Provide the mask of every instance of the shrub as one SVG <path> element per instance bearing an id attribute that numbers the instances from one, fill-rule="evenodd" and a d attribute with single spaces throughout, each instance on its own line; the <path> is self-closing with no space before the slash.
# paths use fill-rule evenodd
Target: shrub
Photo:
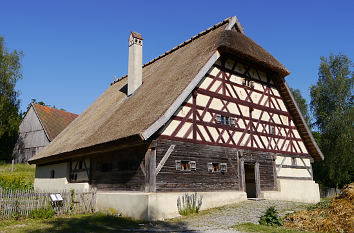
<path id="1" fill-rule="evenodd" d="M 22 175 L 12 174 L 8 174 L 4 175 L 0 174 L 0 188 L 5 189 L 16 190 L 21 189 L 19 190 L 28 189 L 33 189 L 33 183 L 26 181 L 25 177 Z"/>
<path id="2" fill-rule="evenodd" d="M 279 217 L 278 212 L 275 208 L 276 207 L 272 206 L 268 208 L 263 216 L 262 215 L 259 221 L 260 226 L 261 225 L 276 226 L 282 226 L 283 224 L 283 222 L 281 218 Z"/>
<path id="3" fill-rule="evenodd" d="M 55 212 L 55 210 L 51 208 L 42 208 L 40 209 L 31 211 L 29 215 L 30 218 L 37 219 L 44 219 L 42 218 L 46 219 L 51 218 L 54 216 Z"/>
<path id="4" fill-rule="evenodd" d="M 177 205 L 179 213 L 184 216 L 187 215 L 195 213 L 198 213 L 202 204 L 202 197 L 201 195 L 198 199 L 197 194 L 198 193 L 192 194 L 187 194 L 187 193 L 182 196 L 182 198 L 178 197 L 177 201 Z"/>

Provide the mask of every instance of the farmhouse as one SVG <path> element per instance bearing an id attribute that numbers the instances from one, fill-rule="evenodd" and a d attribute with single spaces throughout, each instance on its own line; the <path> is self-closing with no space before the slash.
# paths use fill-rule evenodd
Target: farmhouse
<path id="1" fill-rule="evenodd" d="M 19 127 L 19 136 L 13 152 L 13 157 L 16 163 L 22 163 L 27 162 L 27 160 L 35 155 L 44 148 L 68 125 L 79 115 L 43 105 L 32 103 L 25 114 Z"/>
<path id="2" fill-rule="evenodd" d="M 97 210 L 114 208 L 126 215 L 137 218 L 154 219 L 173 217 L 178 215 L 176 204 L 177 198 L 186 192 L 197 192 L 203 196 L 203 208 L 215 207 L 252 198 L 278 199 L 311 202 L 319 201 L 318 185 L 313 181 L 311 163 L 315 160 L 322 160 L 323 156 L 312 136 L 300 112 L 284 78 L 290 73 L 279 61 L 248 37 L 236 17 L 231 17 L 209 28 L 142 66 L 143 35 L 132 31 L 129 37 L 129 58 L 128 75 L 112 83 L 108 89 L 46 148 L 28 161 L 36 164 L 35 188 L 51 190 L 69 188 L 84 189 L 97 188 Z"/>

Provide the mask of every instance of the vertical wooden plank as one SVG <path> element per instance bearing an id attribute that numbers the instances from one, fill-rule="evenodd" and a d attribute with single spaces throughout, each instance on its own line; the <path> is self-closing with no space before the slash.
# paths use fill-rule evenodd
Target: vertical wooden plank
<path id="1" fill-rule="evenodd" d="M 256 191 L 256 198 L 259 198 L 260 196 L 260 177 L 259 166 L 259 162 L 256 162 L 255 165 L 254 170 L 255 168 L 255 175 Z"/>
<path id="2" fill-rule="evenodd" d="M 273 159 L 273 173 L 274 185 L 274 189 L 272 190 L 278 190 L 277 183 L 277 179 L 276 168 L 276 164 L 275 159 L 276 161 L 276 156 L 274 156 Z"/>
<path id="3" fill-rule="evenodd" d="M 156 149 L 155 142 L 153 142 L 152 145 L 147 151 L 145 155 L 145 170 L 146 168 L 145 174 L 146 172 L 145 181 L 145 192 L 155 192 L 156 190 Z"/>
<path id="4" fill-rule="evenodd" d="M 241 172 L 240 176 L 241 174 L 240 179 L 241 187 L 240 191 L 244 191 L 245 193 L 246 189 L 245 174 L 244 164 L 244 160 L 242 157 L 240 160 L 240 174 Z"/>
<path id="5" fill-rule="evenodd" d="M 193 110 L 192 108 L 193 114 L 193 140 L 197 140 L 197 133 L 196 129 L 197 131 L 196 116 L 196 95 L 197 97 L 196 91 L 194 91 L 192 96 L 193 100 L 192 98 L 193 104 Z"/>

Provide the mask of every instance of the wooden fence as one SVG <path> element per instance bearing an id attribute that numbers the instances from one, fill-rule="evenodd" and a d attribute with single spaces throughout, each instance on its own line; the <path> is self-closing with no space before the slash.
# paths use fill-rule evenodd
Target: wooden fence
<path id="1" fill-rule="evenodd" d="M 14 216 L 29 216 L 34 210 L 53 208 L 56 214 L 88 213 L 95 211 L 96 197 L 96 191 L 92 190 L 88 192 L 79 192 L 67 190 L 59 192 L 52 193 L 44 192 L 38 192 L 31 190 L 4 190 L 0 188 L 0 219 L 6 218 L 10 218 Z M 50 194 L 60 194 L 63 200 L 64 201 L 59 201 L 53 202 L 50 197 Z"/>

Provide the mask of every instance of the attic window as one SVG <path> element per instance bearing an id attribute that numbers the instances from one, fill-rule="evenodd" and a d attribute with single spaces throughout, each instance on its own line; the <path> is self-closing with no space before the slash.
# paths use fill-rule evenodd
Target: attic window
<path id="1" fill-rule="evenodd" d="M 252 81 L 248 79 L 244 78 L 242 81 L 242 85 L 246 87 L 252 88 L 253 90 L 254 86 L 254 81 Z"/>
<path id="2" fill-rule="evenodd" d="M 182 160 L 184 161 L 178 160 L 175 161 L 176 165 L 176 170 L 181 171 L 191 171 L 196 170 L 196 161 L 190 161 Z"/>
<path id="3" fill-rule="evenodd" d="M 270 124 L 269 129 L 270 134 L 274 135 L 275 133 L 275 126 L 271 125 Z"/>
<path id="4" fill-rule="evenodd" d="M 235 125 L 235 118 L 231 117 L 218 114 L 217 114 L 215 118 L 215 121 L 217 124 L 228 125 L 232 126 Z"/>

